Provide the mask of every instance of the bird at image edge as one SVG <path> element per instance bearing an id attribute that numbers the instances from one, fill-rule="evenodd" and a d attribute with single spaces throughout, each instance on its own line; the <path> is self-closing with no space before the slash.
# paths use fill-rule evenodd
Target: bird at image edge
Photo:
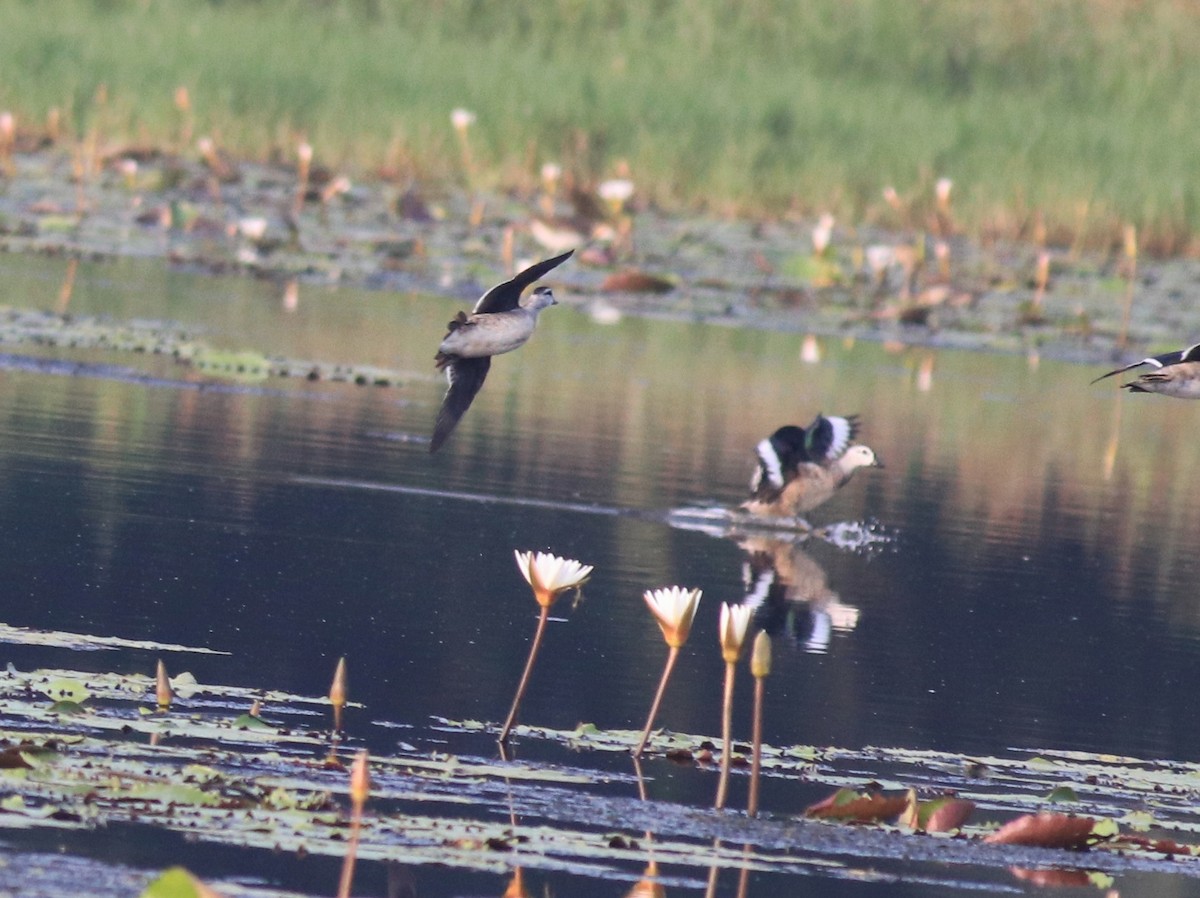
<path id="1" fill-rule="evenodd" d="M 481 297 L 469 315 L 461 311 L 448 325 L 448 331 L 441 343 L 435 358 L 437 368 L 446 372 L 449 385 L 436 419 L 429 452 L 436 452 L 444 443 L 472 402 L 487 376 L 492 356 L 515 350 L 527 342 L 534 331 L 539 313 L 557 302 L 549 288 L 538 287 L 522 302 L 523 291 L 573 254 L 573 250 L 537 263 L 521 271 L 511 279 L 493 287 Z"/>
<path id="2" fill-rule="evenodd" d="M 1092 383 L 1148 364 L 1153 370 L 1141 374 L 1134 380 L 1121 385 L 1133 393 L 1156 393 L 1177 398 L 1190 399 L 1200 399 L 1200 344 L 1194 344 L 1184 349 L 1146 358 L 1124 367 L 1113 370 L 1095 379 Z"/>

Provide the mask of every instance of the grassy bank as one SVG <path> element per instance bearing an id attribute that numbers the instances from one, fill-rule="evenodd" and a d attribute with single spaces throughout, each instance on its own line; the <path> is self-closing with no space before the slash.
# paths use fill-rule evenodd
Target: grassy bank
<path id="1" fill-rule="evenodd" d="M 489 185 L 533 183 L 542 161 L 557 161 L 587 180 L 610 175 L 626 162 L 642 196 L 668 204 L 755 213 L 832 211 L 847 221 L 920 222 L 932 204 L 932 184 L 941 176 L 953 178 L 955 219 L 977 233 L 1029 234 L 1041 214 L 1052 238 L 1113 241 L 1124 223 L 1137 224 L 1146 248 L 1160 252 L 1200 251 L 1200 204 L 1192 158 L 1200 141 L 1200 122 L 1188 98 L 1200 95 L 1200 12 L 1189 4 L 1124 0 L 1011 0 L 1004 2 L 857 0 L 754 0 L 734 5 L 711 0 L 647 3 L 552 0 L 538 4 L 424 0 L 419 2 L 280 0 L 269 3 L 118 2 L 92 3 L 45 0 L 0 5 L 0 104 L 28 125 L 58 107 L 67 137 L 98 129 L 109 138 L 172 142 L 187 126 L 244 155 L 292 154 L 301 134 L 315 146 L 318 159 L 361 172 L 384 167 L 406 178 L 462 177 L 462 151 L 448 118 L 452 107 L 466 107 L 479 116 L 468 136 L 476 178 Z M 189 88 L 190 123 L 173 102 L 177 86 Z M 881 190 L 890 184 L 900 193 L 899 209 L 884 202 Z"/>

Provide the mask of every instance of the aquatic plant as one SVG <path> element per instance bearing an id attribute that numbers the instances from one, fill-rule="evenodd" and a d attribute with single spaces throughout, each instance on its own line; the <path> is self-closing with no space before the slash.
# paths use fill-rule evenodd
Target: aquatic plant
<path id="1" fill-rule="evenodd" d="M 572 589 L 579 589 L 587 580 L 593 570 L 592 566 L 548 553 L 515 550 L 515 555 L 518 568 L 530 586 L 540 609 L 538 623 L 525 667 L 517 688 L 511 709 L 500 731 L 499 740 L 505 743 L 515 722 L 521 700 L 527 687 L 548 618 L 550 608 L 561 594 Z"/>
<path id="2" fill-rule="evenodd" d="M 344 656 L 338 660 L 328 696 L 334 712 L 334 733 L 340 732 L 343 727 L 343 710 L 347 701 L 347 687 L 346 660 Z"/>
<path id="3" fill-rule="evenodd" d="M 722 709 L 722 739 L 721 770 L 714 807 L 719 809 L 724 807 L 727 795 L 729 776 L 732 760 L 732 713 L 736 668 L 747 633 L 753 610 L 751 606 L 722 603 L 721 607 L 718 636 L 725 668 Z"/>
<path id="4" fill-rule="evenodd" d="M 634 756 L 641 756 L 647 742 L 668 681 L 682 646 L 686 643 L 702 593 L 700 589 L 688 589 L 676 586 L 646 591 L 643 597 L 655 619 L 669 648 L 668 655 L 642 735 L 634 750 Z"/>
<path id="5" fill-rule="evenodd" d="M 158 710 L 164 712 L 169 709 L 174 696 L 164 663 L 161 659 L 157 661 L 155 687 L 156 702 Z"/>
<path id="6" fill-rule="evenodd" d="M 755 680 L 754 705 L 752 731 L 752 748 L 751 779 L 747 809 L 748 816 L 757 817 L 759 803 L 762 749 L 763 709 L 766 677 L 770 675 L 772 659 L 771 639 L 765 630 L 760 630 L 756 635 L 752 645 L 751 664 L 751 672 Z"/>
<path id="7" fill-rule="evenodd" d="M 339 883 L 338 898 L 349 898 L 351 890 L 361 828 L 363 812 L 370 789 L 370 776 L 368 762 L 368 754 L 366 750 L 360 750 L 357 754 L 350 771 L 349 794 L 352 806 L 351 830 Z"/>

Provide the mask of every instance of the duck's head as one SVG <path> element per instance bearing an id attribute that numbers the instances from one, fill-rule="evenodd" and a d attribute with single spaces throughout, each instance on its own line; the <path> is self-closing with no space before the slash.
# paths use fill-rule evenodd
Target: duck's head
<path id="1" fill-rule="evenodd" d="M 861 467 L 884 467 L 883 463 L 879 460 L 872 449 L 865 445 L 857 444 L 849 448 L 841 459 L 841 463 L 844 468 L 851 471 Z"/>
<path id="2" fill-rule="evenodd" d="M 550 288 L 542 286 L 534 289 L 523 304 L 528 309 L 536 312 L 553 305 L 558 304 Z"/>

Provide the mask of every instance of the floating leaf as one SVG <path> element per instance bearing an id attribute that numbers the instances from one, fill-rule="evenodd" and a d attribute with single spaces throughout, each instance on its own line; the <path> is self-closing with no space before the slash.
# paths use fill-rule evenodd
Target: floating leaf
<path id="1" fill-rule="evenodd" d="M 91 692 L 83 682 L 77 680 L 65 678 L 58 678 L 41 686 L 38 690 L 54 701 L 67 701 L 77 703 L 81 703 L 91 696 Z"/>
<path id="2" fill-rule="evenodd" d="M 640 271 L 628 269 L 607 275 L 599 289 L 604 292 L 653 293 L 661 294 L 672 291 L 675 285 L 667 279 Z"/>
<path id="3" fill-rule="evenodd" d="M 949 832 L 961 828 L 975 808 L 975 802 L 950 796 L 945 796 L 922 802 L 917 801 L 915 790 L 910 789 L 906 797 L 906 807 L 900 821 L 903 825 L 914 830 L 932 833 L 937 832 Z"/>
<path id="4" fill-rule="evenodd" d="M 68 700 L 54 702 L 49 709 L 50 713 L 54 714 L 71 716 L 85 714 L 88 710 L 79 702 Z"/>
<path id="5" fill-rule="evenodd" d="M 182 867 L 175 867 L 167 870 L 149 884 L 143 892 L 140 898 L 220 898 L 220 894 L 206 885 Z"/>
<path id="6" fill-rule="evenodd" d="M 215 651 L 211 649 L 141 640 L 131 640 L 114 637 L 107 637 L 59 631 L 49 631 L 15 627 L 0 622 L 0 642 L 60 647 L 82 650 L 93 650 L 127 648 L 147 649 L 151 650 L 225 655 L 230 653 Z"/>
<path id="7" fill-rule="evenodd" d="M 863 822 L 874 822 L 896 817 L 905 810 L 907 799 L 905 795 L 887 796 L 877 792 L 858 793 L 851 789 L 843 788 L 824 800 L 809 806 L 804 812 L 805 816 L 821 819 L 849 820 Z"/>
<path id="8" fill-rule="evenodd" d="M 1050 848 L 1085 849 L 1092 843 L 1092 831 L 1095 820 L 1089 817 L 1081 817 L 1045 812 L 1035 814 L 1026 814 L 1011 821 L 983 840 L 988 843 Z"/>
<path id="9" fill-rule="evenodd" d="M 243 730 L 254 730 L 275 732 L 276 728 L 256 715 L 249 713 L 243 713 L 233 720 L 231 725 L 236 729 Z"/>
<path id="10" fill-rule="evenodd" d="M 1052 803 L 1076 803 L 1080 800 L 1074 789 L 1070 786 L 1063 785 L 1052 790 L 1047 796 L 1047 800 Z"/>
<path id="11" fill-rule="evenodd" d="M 1030 869 L 1014 867 L 1009 870 L 1015 878 L 1033 885 L 1044 887 L 1071 887 L 1088 886 L 1092 884 L 1088 870 L 1048 868 L 1040 869 Z"/>
<path id="12" fill-rule="evenodd" d="M 1122 818 L 1121 822 L 1135 831 L 1143 832 L 1147 831 L 1156 824 L 1154 816 L 1148 812 L 1144 811 L 1131 811 Z"/>

